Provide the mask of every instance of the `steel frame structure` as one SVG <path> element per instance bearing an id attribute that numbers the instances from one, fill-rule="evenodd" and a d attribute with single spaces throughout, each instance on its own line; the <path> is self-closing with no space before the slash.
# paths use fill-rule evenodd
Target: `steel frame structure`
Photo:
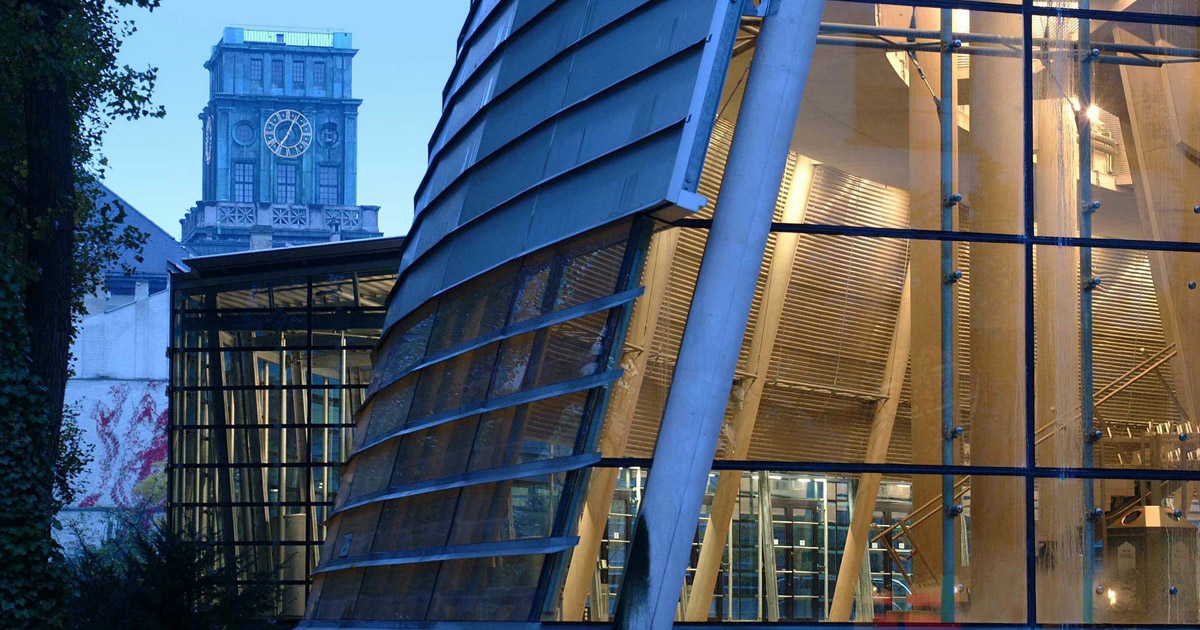
<path id="1" fill-rule="evenodd" d="M 1087 35 L 1088 20 L 1181 26 L 1200 29 L 1200 18 L 1176 15 L 1094 10 L 1083 0 L 1078 7 L 1041 6 L 1029 0 L 1017 4 L 952 0 L 916 0 L 892 4 L 940 10 L 941 30 L 889 29 L 830 23 L 821 25 L 815 44 L 938 54 L 948 68 L 957 54 L 1022 58 L 1023 230 L 1014 234 L 956 231 L 953 212 L 961 198 L 954 188 L 954 105 L 947 99 L 939 100 L 941 229 L 892 229 L 865 226 L 780 222 L 749 214 L 747 220 L 769 223 L 770 232 L 932 242 L 939 244 L 942 282 L 941 298 L 941 458 L 939 464 L 877 464 L 705 458 L 672 468 L 660 485 L 688 490 L 689 499 L 654 508 L 659 523 L 646 526 L 663 535 L 694 527 L 695 514 L 679 516 L 697 491 L 695 470 L 855 474 L 932 475 L 941 478 L 942 622 L 980 628 L 1059 628 L 1062 624 L 1037 621 L 1037 553 L 1034 521 L 1035 485 L 1039 480 L 1081 480 L 1085 509 L 1091 511 L 1091 481 L 1109 479 L 1200 481 L 1200 471 L 1155 468 L 1097 469 L 1094 454 L 1095 389 L 1093 372 L 1092 249 L 1132 249 L 1200 254 L 1200 243 L 1094 237 L 1090 214 L 1095 211 L 1090 181 L 1091 138 L 1084 115 L 1080 118 L 1078 180 L 1079 236 L 1040 235 L 1035 228 L 1033 125 L 1034 81 L 1033 60 L 1068 52 L 1080 66 L 1080 106 L 1085 112 L 1093 97 L 1090 79 L 1093 64 L 1157 67 L 1200 60 L 1200 49 L 1090 42 Z M 1024 269 L 1025 446 L 1023 466 L 956 466 L 952 444 L 959 433 L 955 424 L 954 321 L 955 245 L 961 243 L 999 243 L 1021 248 Z M 1022 624 L 964 623 L 954 617 L 955 544 L 958 540 L 956 487 L 972 474 L 1011 478 L 1024 481 L 1026 618 Z M 1084 455 L 1078 466 L 1038 467 L 1035 449 L 1039 432 L 1035 417 L 1034 252 L 1037 247 L 1078 248 L 1080 259 L 1078 283 L 1080 345 L 1081 449 Z M 569 515 L 581 509 L 584 470 L 627 467 L 650 468 L 653 481 L 654 458 L 606 457 L 582 466 L 574 478 L 568 509 L 558 512 L 553 537 L 489 550 L 499 552 L 554 554 L 555 573 L 544 566 L 533 614 L 523 622 L 373 622 L 372 627 L 608 628 L 609 624 L 542 622 L 571 543 Z M 675 566 L 664 572 L 661 567 L 643 567 L 655 574 L 642 585 L 652 585 L 659 604 L 648 604 L 643 594 L 622 595 L 625 612 L 621 621 L 627 628 L 655 616 L 657 627 L 664 627 Z M 955 32 L 951 26 L 952 9 L 1020 15 L 1023 35 L 1018 38 Z M 1048 17 L 1080 21 L 1083 35 L 1075 44 L 1051 51 L 1051 40 L 1033 37 L 1033 18 Z M 1093 553 L 1085 553 L 1082 622 L 1091 625 Z M 714 230 L 712 219 L 666 219 L 662 226 L 680 230 Z M 740 623 L 746 627 L 782 628 L 858 627 L 864 624 Z M 758 7 L 743 6 L 744 13 L 769 20 L 780 4 L 799 0 L 775 0 Z M 359 627 L 353 622 L 308 620 L 305 628 Z M 940 74 L 941 94 L 953 94 L 954 73 Z M 1084 526 L 1085 549 L 1093 548 L 1095 523 L 1089 519 Z M 430 548 L 413 558 L 452 558 L 447 550 Z M 716 628 L 726 624 L 686 623 L 679 627 Z M 726 353 L 738 350 L 725 339 L 718 351 Z M 697 297 L 698 301 L 721 299 L 719 293 Z M 748 45 L 733 47 L 733 55 L 750 50 Z M 851 4 L 877 4 L 863 0 L 842 0 Z M 463 30 L 468 40 L 480 31 Z M 628 322 L 630 309 L 623 309 L 622 319 Z M 710 412 L 703 419 L 718 422 Z"/>

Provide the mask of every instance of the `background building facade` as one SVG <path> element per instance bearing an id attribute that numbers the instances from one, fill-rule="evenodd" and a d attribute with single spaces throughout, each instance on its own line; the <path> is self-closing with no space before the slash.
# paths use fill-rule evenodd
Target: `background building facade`
<path id="1" fill-rule="evenodd" d="M 801 627 L 825 623 L 1191 626 L 1200 621 L 1196 430 L 1200 344 L 1189 331 L 1200 306 L 1200 109 L 1192 95 L 1200 80 L 1200 22 L 1194 5 L 1161 1 L 1055 3 L 652 0 L 620 2 L 498 0 L 474 2 L 464 29 L 397 277 L 310 597 L 304 628 L 533 627 L 591 621 L 603 626 L 662 629 L 679 620 L 708 625 L 747 621 Z"/>
<path id="2" fill-rule="evenodd" d="M 166 457 L 167 395 L 170 297 L 168 272 L 190 254 L 170 235 L 106 187 L 101 186 L 95 204 L 109 213 L 125 212 L 124 225 L 138 228 L 147 238 L 138 256 L 126 251 L 112 268 L 106 270 L 100 292 L 85 299 L 85 310 L 72 346 L 72 378 L 68 381 L 65 398 L 79 428 L 81 445 L 91 449 L 91 458 L 82 475 L 75 502 L 60 513 L 64 528 L 58 532 L 60 541 L 69 547 L 78 542 L 77 534 L 92 542 L 106 535 L 134 510 L 162 511 L 164 497 L 161 492 Z"/>
<path id="3" fill-rule="evenodd" d="M 344 462 L 352 432 L 351 412 L 359 405 L 372 373 L 371 350 L 382 326 L 384 301 L 394 280 L 393 264 L 403 239 L 367 239 L 347 242 L 187 259 L 187 268 L 172 275 L 171 330 L 171 393 L 168 478 L 168 519 L 174 530 L 215 545 L 224 564 L 239 567 L 240 581 L 275 587 L 277 617 L 294 619 L 302 614 L 311 572 L 325 537 L 324 523 L 339 483 L 339 466 Z"/>
<path id="4" fill-rule="evenodd" d="M 379 236 L 376 206 L 357 206 L 357 110 L 362 101 L 352 97 L 352 61 L 355 54 L 349 33 L 228 27 L 205 65 L 210 75 L 210 100 L 199 116 L 202 139 L 202 199 L 183 219 L 183 241 L 201 255 L 356 238 Z"/>

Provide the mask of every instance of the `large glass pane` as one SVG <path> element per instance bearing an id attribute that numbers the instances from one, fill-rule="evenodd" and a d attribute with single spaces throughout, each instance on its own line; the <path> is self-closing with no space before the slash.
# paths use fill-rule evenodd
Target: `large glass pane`
<path id="1" fill-rule="evenodd" d="M 559 310 L 609 295 L 616 292 L 619 275 L 625 254 L 630 225 L 626 223 L 615 228 L 597 233 L 592 239 L 575 243 L 566 251 L 562 262 L 561 277 L 552 305 L 552 310 Z"/>
<path id="2" fill-rule="evenodd" d="M 471 448 L 470 469 L 475 470 L 513 465 L 529 461 L 544 460 L 574 454 L 575 448 L 589 395 L 586 391 L 540 401 L 484 414 L 479 424 L 478 433 Z"/>
<path id="3" fill-rule="evenodd" d="M 360 272 L 344 272 L 313 276 L 313 306 L 343 306 L 382 307 L 397 276 L 392 269 Z"/>
<path id="4" fill-rule="evenodd" d="M 336 516 L 336 530 L 330 530 L 330 537 L 325 549 L 331 559 L 361 555 L 371 551 L 375 540 L 381 509 L 381 503 L 370 504 L 341 513 Z"/>
<path id="5" fill-rule="evenodd" d="M 355 618 L 369 620 L 423 620 L 432 594 L 434 580 L 437 574 L 436 563 L 413 564 L 366 568 L 355 609 Z"/>
<path id="6" fill-rule="evenodd" d="M 1075 237 L 1090 222 L 1092 236 L 1196 243 L 1200 238 L 1200 167 L 1193 157 L 1200 148 L 1200 104 L 1195 89 L 1200 79 L 1200 31 L 1196 27 L 1129 23 L 1100 20 L 1085 22 L 1068 17 L 1035 17 L 1040 54 L 1033 62 L 1036 213 L 1038 234 Z M 1083 24 L 1087 24 L 1087 46 L 1100 54 L 1095 60 L 1077 55 Z M 1196 14 L 1195 3 L 1172 3 L 1180 14 Z M 1136 2 L 1129 10 L 1158 6 L 1153 2 Z M 1080 171 L 1086 170 L 1088 187 L 1079 187 Z M 1082 208 L 1091 200 L 1098 203 L 1096 208 Z M 1089 129 L 1081 143 L 1081 129 Z"/>
<path id="7" fill-rule="evenodd" d="M 942 242 L 927 240 L 777 233 L 761 264 L 758 291 L 744 339 L 717 454 L 718 458 L 794 461 L 941 464 L 942 460 L 942 294 L 944 283 L 940 259 L 943 247 L 951 247 L 956 274 L 951 277 L 955 414 L 949 425 L 963 429 L 954 442 L 953 463 L 1019 467 L 1024 463 L 1025 397 L 1025 249 L 1018 244 Z M 630 332 L 626 350 L 648 348 L 644 367 L 626 371 L 608 408 L 605 456 L 650 455 L 681 338 L 703 241 L 685 228 L 654 263 L 670 269 L 654 326 L 644 325 Z M 641 301 L 637 308 L 654 309 Z"/>
<path id="8" fill-rule="evenodd" d="M 378 532 L 372 551 L 383 552 L 444 546 L 447 542 L 456 508 L 462 489 L 447 490 L 386 501 L 382 509 Z"/>
<path id="9" fill-rule="evenodd" d="M 271 308 L 302 307 L 309 307 L 309 294 L 308 279 L 302 277 L 285 280 L 277 280 L 272 283 Z"/>
<path id="10" fill-rule="evenodd" d="M 400 437 L 400 446 L 391 482 L 391 486 L 400 486 L 428 479 L 436 479 L 465 472 L 476 434 L 479 416 L 470 417 L 438 425 Z"/>
<path id="11" fill-rule="evenodd" d="M 418 310 L 394 326 L 376 354 L 374 362 L 376 378 L 373 382 L 372 391 L 395 380 L 399 375 L 418 363 L 425 355 L 427 345 L 437 311 L 437 301 Z"/>
<path id="12" fill-rule="evenodd" d="M 227 309 L 270 308 L 274 306 L 271 295 L 272 283 L 268 281 L 256 280 L 256 281 L 232 283 L 224 286 L 216 295 L 216 304 L 209 304 L 209 308 Z M 296 282 L 303 285 L 307 282 L 302 279 Z"/>
<path id="13" fill-rule="evenodd" d="M 364 571 L 363 569 L 349 569 L 336 575 L 329 575 L 324 578 L 316 611 L 314 617 L 318 619 L 325 619 L 332 620 L 353 618 L 353 613 Z"/>
<path id="14" fill-rule="evenodd" d="M 1198 614 L 1197 568 L 1200 564 L 1197 543 L 1199 514 L 1195 505 L 1195 483 L 1166 479 L 1038 479 L 1037 484 L 1038 622 L 1054 624 L 1098 623 L 1124 625 L 1173 624 L 1194 625 L 1200 621 Z"/>
<path id="15" fill-rule="evenodd" d="M 372 401 L 369 421 L 363 434 L 368 442 L 389 434 L 402 425 L 407 418 L 419 375 L 412 374 L 376 394 Z"/>
<path id="16" fill-rule="evenodd" d="M 1023 232 L 1022 38 L 1022 21 L 1019 14 L 997 14 L 963 8 L 957 9 L 831 1 L 825 5 L 822 28 L 807 78 L 805 95 L 791 143 L 792 156 L 780 201 L 809 199 L 808 208 L 778 219 L 788 222 L 884 227 L 907 227 L 1015 234 Z M 758 32 L 757 22 L 744 22 L 728 73 L 721 112 L 701 187 L 710 198 L 719 190 L 721 172 L 731 141 Z M 943 162 L 940 104 L 944 71 L 949 79 L 954 153 Z M 944 193 L 941 186 L 944 168 L 951 168 L 952 193 Z M 939 33 L 945 19 L 951 40 L 942 43 Z M 959 194 L 957 202 L 947 206 L 947 194 Z M 713 211 L 720 212 L 718 193 Z"/>
<path id="17" fill-rule="evenodd" d="M 390 441 L 358 454 L 355 458 L 356 463 L 352 481 L 342 494 L 346 495 L 347 499 L 352 500 L 367 494 L 386 488 L 391 477 L 397 449 L 397 441 Z"/>
<path id="18" fill-rule="evenodd" d="M 531 613 L 533 598 L 544 560 L 544 556 L 509 556 L 503 557 L 442 562 L 428 618 L 436 620 L 526 621 Z"/>
<path id="19" fill-rule="evenodd" d="M 604 311 L 505 340 L 502 344 L 491 391 L 494 397 L 579 378 L 596 373 L 603 345 L 608 312 Z"/>
<path id="20" fill-rule="evenodd" d="M 942 546 L 943 525 L 947 520 L 940 497 L 943 479 L 937 476 L 824 474 L 774 471 L 712 472 L 697 529 L 680 619 L 695 622 L 739 621 L 921 623 L 943 621 L 949 614 L 956 622 L 1017 623 L 1024 621 L 1025 531 L 1011 525 L 1025 518 L 1025 481 L 1020 477 L 954 477 L 954 504 L 963 510 L 949 520 L 954 541 L 950 546 Z M 581 548 L 598 543 L 599 557 L 574 557 L 566 578 L 561 611 L 565 620 L 609 621 L 628 557 L 629 540 L 647 474 L 644 469 L 620 469 L 610 511 L 604 530 L 593 530 L 586 518 L 580 526 Z M 941 587 L 947 565 L 954 569 L 954 600 L 943 607 Z M 953 549 L 954 559 L 946 563 L 943 550 Z"/>
<path id="21" fill-rule="evenodd" d="M 553 528 L 566 475 L 563 473 L 487 484 L 464 487 L 454 519 L 450 544 L 465 544 L 547 537 L 553 533 Z"/>
<path id="22" fill-rule="evenodd" d="M 1037 292 L 1035 297 L 1037 336 L 1037 464 L 1044 467 L 1071 467 L 1085 465 L 1115 468 L 1194 469 L 1196 457 L 1188 439 L 1195 429 L 1191 375 L 1199 358 L 1187 331 L 1197 294 L 1190 269 L 1200 269 L 1200 254 L 1095 248 L 1088 252 L 1079 248 L 1045 246 L 1036 248 Z M 1091 353 L 1082 352 L 1081 308 L 1085 299 L 1091 304 Z M 1100 282 L 1081 291 L 1079 275 L 1082 254 L 1090 253 L 1093 274 Z M 1085 367 L 1091 372 L 1092 410 L 1088 428 L 1082 407 Z"/>
<path id="23" fill-rule="evenodd" d="M 361 390 L 311 388 L 308 392 L 309 412 L 309 422 L 316 425 L 352 424 L 351 412 L 359 405 L 355 400 L 347 400 L 347 397 L 355 397 Z"/>
<path id="24" fill-rule="evenodd" d="M 510 265 L 455 290 L 441 299 L 429 342 L 428 353 L 434 354 L 451 347 L 467 342 L 503 327 L 506 323 L 512 297 L 514 277 L 517 269 L 516 265 Z"/>
<path id="25" fill-rule="evenodd" d="M 500 343 L 493 343 L 453 357 L 422 370 L 419 376 L 408 423 L 420 422 L 430 416 L 477 404 L 485 398 Z"/>

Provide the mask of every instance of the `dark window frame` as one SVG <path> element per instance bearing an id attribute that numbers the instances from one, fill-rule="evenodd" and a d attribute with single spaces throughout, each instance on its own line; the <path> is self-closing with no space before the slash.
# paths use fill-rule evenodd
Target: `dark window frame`
<path id="1" fill-rule="evenodd" d="M 317 203 L 328 205 L 337 205 L 341 204 L 340 169 L 338 165 L 332 164 L 318 165 L 317 172 Z"/>
<path id="2" fill-rule="evenodd" d="M 334 432 L 341 436 L 338 440 L 349 441 L 356 424 L 351 422 L 323 423 L 310 407 L 304 411 L 302 422 L 228 427 L 211 415 L 203 425 L 186 424 L 186 412 L 176 400 L 168 428 L 168 523 L 179 532 L 196 523 L 191 519 L 202 510 L 224 510 L 294 508 L 286 513 L 293 515 L 312 509 L 316 520 L 303 533 L 290 537 L 276 535 L 274 530 L 213 542 L 220 555 L 255 546 L 260 553 L 272 548 L 293 548 L 307 567 L 315 564 L 324 542 L 324 530 L 319 524 L 334 504 L 333 484 L 341 481 L 336 472 L 341 463 L 338 453 L 329 450 L 322 458 L 309 449 L 288 453 L 286 462 L 249 464 L 216 457 L 201 464 L 181 457 L 190 434 L 227 432 L 232 440 L 250 440 L 266 431 L 289 429 L 328 431 L 332 449 Z M 299 323 L 289 327 L 309 341 L 302 345 L 285 345 L 277 342 L 268 346 L 252 345 L 254 351 L 296 352 L 308 366 L 314 362 L 315 337 L 325 331 L 321 318 L 329 309 L 316 302 L 316 287 L 329 280 L 333 268 L 338 276 L 365 280 L 394 273 L 391 253 L 367 253 L 359 260 L 306 269 L 307 275 L 297 284 L 293 270 L 254 269 L 242 272 L 242 278 L 265 284 L 265 290 L 289 289 L 308 295 L 304 306 L 282 306 L 271 303 L 255 309 L 214 308 L 199 314 L 206 330 L 229 326 L 228 312 L 253 312 L 260 321 L 279 322 L 299 314 Z M 198 487 L 188 485 L 200 474 L 233 476 L 237 470 L 286 471 L 300 479 L 328 476 L 329 490 L 316 489 L 297 500 L 273 500 L 268 497 L 241 500 L 203 495 Z M 242 286 L 220 270 L 210 277 L 179 278 L 172 290 L 181 296 L 199 290 L 214 302 L 221 291 Z M 322 385 L 311 372 L 305 382 L 292 389 L 295 393 L 340 390 L 340 404 L 352 404 L 368 384 L 343 382 L 336 386 Z M 199 358 L 213 355 L 212 345 L 188 350 L 180 345 L 181 319 L 187 302 L 172 300 L 172 357 L 190 353 Z M 239 585 L 300 586 L 306 597 L 312 581 L 307 575 L 300 579 L 283 579 L 277 574 L 263 578 L 239 574 L 233 582 Z M 187 382 L 183 373 L 197 370 L 209 374 L 205 361 L 181 362 L 173 358 L 169 368 L 175 383 Z M 381 326 L 383 316 L 378 307 L 344 303 L 336 308 L 350 316 L 376 312 Z M 215 399 L 243 389 L 243 385 L 222 380 L 209 389 Z M 327 349 L 365 350 L 345 343 Z M 344 325 L 360 328 L 353 316 Z M 223 378 L 231 378 L 233 374 L 221 371 Z M 220 352 L 232 350 L 220 345 Z"/>
<path id="3" fill-rule="evenodd" d="M 247 161 L 235 161 L 233 165 L 233 183 L 232 198 L 235 203 L 253 203 L 255 200 L 255 163 Z"/>
<path id="4" fill-rule="evenodd" d="M 275 193 L 273 201 L 277 204 L 294 204 L 298 202 L 299 193 L 298 178 L 299 165 L 295 163 L 280 163 L 276 165 L 275 180 Z"/>

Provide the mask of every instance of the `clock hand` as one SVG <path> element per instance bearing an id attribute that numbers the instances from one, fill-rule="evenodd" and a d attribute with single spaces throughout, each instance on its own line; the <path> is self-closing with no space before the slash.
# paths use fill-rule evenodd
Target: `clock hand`
<path id="1" fill-rule="evenodd" d="M 284 142 L 290 137 L 292 131 L 295 127 L 296 123 L 293 118 L 287 132 L 285 133 Z"/>

